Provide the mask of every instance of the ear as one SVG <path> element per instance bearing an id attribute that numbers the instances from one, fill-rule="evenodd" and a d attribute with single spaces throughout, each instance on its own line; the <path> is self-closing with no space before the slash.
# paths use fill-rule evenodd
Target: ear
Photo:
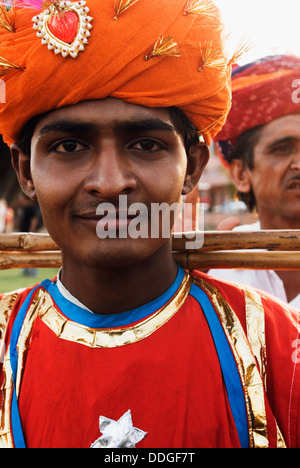
<path id="1" fill-rule="evenodd" d="M 238 191 L 242 193 L 249 193 L 252 187 L 251 184 L 251 172 L 247 164 L 243 161 L 239 159 L 233 159 L 229 167 L 229 171 L 232 179 Z"/>
<path id="2" fill-rule="evenodd" d="M 195 188 L 198 183 L 203 171 L 207 164 L 209 159 L 209 150 L 207 146 L 200 142 L 197 145 L 192 147 L 188 156 L 188 160 L 186 173 L 183 187 L 182 191 L 182 195 L 185 195 L 189 193 Z"/>
<path id="3" fill-rule="evenodd" d="M 30 155 L 25 154 L 19 147 L 15 142 L 10 148 L 12 165 L 17 175 L 20 186 L 23 191 L 30 199 L 35 200 L 37 199 L 34 184 L 31 176 L 30 159 Z"/>

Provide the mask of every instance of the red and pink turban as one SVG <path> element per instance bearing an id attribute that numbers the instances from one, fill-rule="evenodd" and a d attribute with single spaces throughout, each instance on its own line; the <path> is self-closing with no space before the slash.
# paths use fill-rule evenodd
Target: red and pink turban
<path id="1" fill-rule="evenodd" d="M 290 114 L 296 114 L 300 113 L 300 104 L 297 99 L 292 99 L 295 92 L 295 85 L 298 81 L 298 89 L 300 84 L 300 58 L 293 56 L 269 56 L 246 65 L 234 68 L 232 75 L 232 106 L 225 124 L 214 140 L 217 147 L 217 151 L 226 165 L 230 160 L 230 156 L 239 136 L 245 132 L 255 127 L 263 125 L 277 118 Z"/>

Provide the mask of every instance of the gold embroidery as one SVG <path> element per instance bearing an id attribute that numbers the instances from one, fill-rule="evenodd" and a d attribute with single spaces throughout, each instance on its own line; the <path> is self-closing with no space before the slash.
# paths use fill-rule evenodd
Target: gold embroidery
<path id="1" fill-rule="evenodd" d="M 173 298 L 164 306 L 152 315 L 136 325 L 129 327 L 125 327 L 113 329 L 93 329 L 69 320 L 59 313 L 54 306 L 50 295 L 41 290 L 37 295 L 44 295 L 44 300 L 40 308 L 39 316 L 44 323 L 54 332 L 56 336 L 62 339 L 79 343 L 92 348 L 110 348 L 122 346 L 134 343 L 146 338 L 171 319 L 184 303 L 189 293 L 191 281 L 190 280 L 190 275 L 186 274 L 179 289 Z"/>
<path id="2" fill-rule="evenodd" d="M 14 448 L 12 433 L 11 422 L 11 413 L 10 409 L 13 390 L 13 380 L 11 367 L 10 362 L 10 351 L 9 347 L 5 356 L 2 369 L 3 376 L 3 380 L 1 388 L 1 397 L 2 401 L 0 415 L 1 413 L 0 426 L 0 448 Z"/>
<path id="3" fill-rule="evenodd" d="M 255 290 L 244 287 L 244 295 L 245 299 L 246 315 L 247 337 L 250 343 L 253 352 L 259 367 L 265 390 L 267 390 L 267 359 L 265 335 L 265 315 L 261 297 Z M 277 425 L 277 448 L 285 448 L 285 443 L 282 435 Z"/>
<path id="4" fill-rule="evenodd" d="M 250 349 L 248 342 L 241 325 L 233 310 L 214 286 L 199 278 L 193 278 L 193 282 L 202 288 L 210 296 L 223 325 L 228 340 L 231 345 L 238 367 L 242 382 L 245 394 L 245 398 L 248 415 L 249 431 L 249 439 L 250 447 L 264 448 L 268 448 L 268 441 L 266 412 L 264 398 L 264 389 L 262 380 L 256 364 L 255 359 Z"/>
<path id="5" fill-rule="evenodd" d="M 266 354 L 265 331 L 265 318 L 264 309 L 261 300 L 261 296 L 254 290 L 244 288 L 245 305 L 246 309 L 246 315 L 247 337 L 251 345 L 253 353 L 256 358 L 264 384 L 265 389 L 267 389 L 266 382 L 266 367 L 267 359 Z"/>
<path id="6" fill-rule="evenodd" d="M 5 334 L 7 325 L 10 315 L 11 311 L 20 291 L 23 291 L 21 290 L 17 290 L 7 294 L 3 294 L 3 295 L 0 302 L 0 340 L 4 339 Z M 1 348 L 0 351 L 1 353 Z"/>

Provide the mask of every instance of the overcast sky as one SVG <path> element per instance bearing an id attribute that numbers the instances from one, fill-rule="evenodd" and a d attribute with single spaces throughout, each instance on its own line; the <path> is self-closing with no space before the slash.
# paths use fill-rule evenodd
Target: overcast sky
<path id="1" fill-rule="evenodd" d="M 253 48 L 239 61 L 240 64 L 248 62 L 266 55 L 271 55 L 281 53 L 290 53 L 300 56 L 300 0 L 214 0 L 215 4 L 221 9 L 222 15 L 226 26 L 226 30 L 232 35 L 229 44 L 229 48 L 234 48 L 239 39 L 242 37 L 253 44 Z"/>

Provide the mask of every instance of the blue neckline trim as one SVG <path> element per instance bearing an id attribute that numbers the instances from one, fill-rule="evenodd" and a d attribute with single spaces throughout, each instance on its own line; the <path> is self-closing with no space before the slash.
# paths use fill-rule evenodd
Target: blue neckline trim
<path id="1" fill-rule="evenodd" d="M 90 328 L 113 328 L 130 325 L 130 324 L 143 319 L 152 314 L 162 307 L 175 295 L 183 280 L 185 273 L 183 269 L 178 266 L 178 272 L 175 280 L 168 290 L 159 297 L 140 307 L 117 314 L 106 315 L 94 314 L 73 303 L 62 295 L 57 286 L 56 282 L 47 281 L 42 284 L 52 297 L 55 303 L 68 319 L 75 322 Z"/>

